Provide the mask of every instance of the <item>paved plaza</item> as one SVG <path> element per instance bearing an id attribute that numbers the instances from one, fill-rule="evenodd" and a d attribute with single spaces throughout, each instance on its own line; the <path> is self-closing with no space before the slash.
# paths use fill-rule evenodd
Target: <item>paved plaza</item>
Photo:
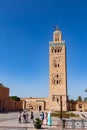
<path id="1" fill-rule="evenodd" d="M 19 112 L 11 112 L 9 113 L 0 113 L 0 130 L 35 130 L 35 128 L 33 122 L 34 121 L 30 121 L 30 123 L 23 123 L 23 120 L 22 123 L 18 123 L 18 118 Z M 40 129 L 49 130 L 83 130 L 82 128 L 78 129 L 78 128 L 73 129 L 69 128 L 71 129 L 67 128 L 69 129 L 64 129 L 61 127 L 61 123 L 59 118 L 57 117 L 52 117 L 52 126 L 42 125 L 42 128 Z M 34 112 L 34 118 L 41 116 L 40 115 L 40 113 L 38 112 Z M 29 121 L 30 119 L 30 111 L 29 113 Z M 86 115 L 86 113 L 82 113 L 83 116 L 83 114 Z M 86 130 L 87 129 L 86 127 L 86 129 L 83 129 Z"/>
<path id="2" fill-rule="evenodd" d="M 18 117 L 19 113 L 17 112 L 14 112 L 10 113 L 0 113 L 0 130 L 32 130 L 30 129 L 35 130 L 34 125 L 32 120 L 30 123 L 25 123 L 21 122 L 23 123 L 18 123 Z M 52 122 L 53 120 L 52 125 L 53 126 L 42 125 L 42 128 L 40 129 L 48 130 L 49 129 L 53 129 L 53 130 L 57 128 L 58 120 L 57 118 L 52 118 Z M 39 117 L 39 112 L 35 112 L 34 115 L 34 117 Z"/>

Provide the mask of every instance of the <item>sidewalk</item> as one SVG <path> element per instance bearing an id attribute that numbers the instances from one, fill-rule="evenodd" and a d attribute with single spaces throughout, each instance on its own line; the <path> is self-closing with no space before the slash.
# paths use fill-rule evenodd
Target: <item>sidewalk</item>
<path id="1" fill-rule="evenodd" d="M 18 120 L 6 120 L 8 121 L 4 121 L 0 122 L 0 128 L 9 128 L 9 129 L 10 130 L 10 128 L 28 128 L 26 129 L 29 130 L 27 129 L 31 130 L 29 129 L 35 130 L 34 124 L 32 123 L 26 123 L 28 124 L 24 123 L 21 123 L 21 124 L 16 121 Z M 55 125 L 50 126 L 44 125 L 43 124 L 41 129 L 48 130 L 48 129 L 52 130 L 56 130 L 57 126 Z M 58 130 L 59 130 L 59 129 L 58 128 Z M 60 130 L 61 130 L 61 129 L 60 128 Z"/>
<path id="2" fill-rule="evenodd" d="M 36 130 L 34 126 L 33 122 L 29 123 L 18 123 L 18 113 L 8 113 L 6 114 L 0 114 L 0 130 Z M 80 129 L 82 128 L 78 129 L 68 129 L 70 128 L 66 129 L 62 129 L 61 121 L 57 118 L 53 118 L 52 116 L 52 126 L 42 125 L 42 128 L 38 130 L 43 130 L 41 129 L 46 130 L 87 130 L 85 129 Z"/>
<path id="3" fill-rule="evenodd" d="M 34 126 L 33 122 L 29 123 L 18 123 L 18 113 L 14 112 L 15 113 L 3 113 L 1 114 L 0 112 L 0 130 L 36 130 Z M 81 129 L 83 128 L 78 129 L 76 129 L 78 128 L 74 129 L 69 128 L 71 129 L 67 128 L 69 129 L 63 129 L 61 123 L 60 119 L 59 119 L 56 117 L 52 117 L 52 126 L 42 125 L 42 128 L 38 130 L 43 130 L 41 129 L 46 130 L 87 130 L 85 129 Z M 36 114 L 33 116 L 38 117 L 38 113 L 34 113 Z"/>
<path id="4" fill-rule="evenodd" d="M 26 130 L 24 129 L 28 130 L 32 130 L 30 129 L 35 130 L 36 130 L 34 126 L 33 122 L 29 123 L 18 123 L 18 113 L 8 113 L 6 114 L 0 114 L 0 130 Z M 38 130 L 43 130 L 41 129 L 48 130 L 62 130 L 60 129 L 59 129 L 57 125 L 58 125 L 58 120 L 57 120 L 54 118 L 52 118 L 52 126 L 42 125 L 42 128 Z"/>

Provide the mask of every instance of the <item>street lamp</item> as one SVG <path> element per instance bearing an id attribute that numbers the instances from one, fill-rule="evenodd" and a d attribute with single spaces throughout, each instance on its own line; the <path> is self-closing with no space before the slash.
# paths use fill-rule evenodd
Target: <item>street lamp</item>
<path id="1" fill-rule="evenodd" d="M 62 116 L 63 106 L 65 105 L 65 101 L 62 101 L 62 97 L 66 95 L 54 95 L 54 98 L 55 96 L 57 100 L 55 101 L 57 101 L 59 106 L 60 106 L 60 118 L 62 121 Z M 59 96 L 59 101 L 58 99 Z"/>
<path id="2" fill-rule="evenodd" d="M 62 95 L 60 95 L 60 118 L 62 121 Z"/>

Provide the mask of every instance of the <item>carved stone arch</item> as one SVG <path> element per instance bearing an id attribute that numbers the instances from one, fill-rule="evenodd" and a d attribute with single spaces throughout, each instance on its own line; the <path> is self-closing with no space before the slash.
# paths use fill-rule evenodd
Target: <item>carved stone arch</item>
<path id="1" fill-rule="evenodd" d="M 55 47 L 55 51 L 54 49 L 55 53 L 57 52 Z"/>
<path id="2" fill-rule="evenodd" d="M 51 47 L 51 53 L 55 52 L 54 51 L 54 47 Z"/>

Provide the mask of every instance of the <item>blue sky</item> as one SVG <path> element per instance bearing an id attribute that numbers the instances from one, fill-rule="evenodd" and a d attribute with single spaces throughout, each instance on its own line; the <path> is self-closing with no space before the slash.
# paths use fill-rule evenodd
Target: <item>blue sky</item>
<path id="1" fill-rule="evenodd" d="M 76 99 L 80 94 L 83 98 L 87 96 L 87 93 L 84 92 L 87 87 L 87 0 L 77 0 L 1 0 L 0 3 L 0 82 L 6 86 L 10 88 L 10 95 L 16 95 L 20 97 L 48 97 L 49 93 L 49 41 L 52 41 L 52 34 L 54 30 L 54 25 L 58 25 L 63 34 L 63 38 L 66 42 L 67 54 L 67 77 L 68 93 L 69 97 Z"/>

